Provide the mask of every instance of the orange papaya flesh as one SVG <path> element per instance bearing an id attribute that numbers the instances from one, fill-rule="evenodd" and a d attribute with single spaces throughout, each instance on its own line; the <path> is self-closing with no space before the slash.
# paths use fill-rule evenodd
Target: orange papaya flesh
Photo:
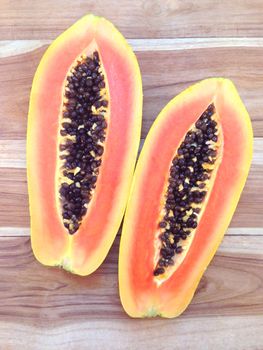
<path id="1" fill-rule="evenodd" d="M 212 78 L 200 82 L 184 91 L 169 102 L 156 119 L 146 139 L 136 167 L 135 174 L 124 220 L 120 246 L 119 267 L 119 284 L 121 301 L 126 312 L 133 317 L 144 317 L 159 316 L 171 318 L 180 315 L 189 304 L 204 272 L 216 251 L 232 218 L 247 177 L 252 157 L 253 134 L 249 116 L 232 82 L 222 78 Z"/>
<path id="2" fill-rule="evenodd" d="M 123 37 L 113 25 L 103 18 L 87 15 L 81 19 L 57 38 L 46 51 L 35 74 L 31 92 L 28 121 L 27 154 L 28 183 L 30 207 L 32 248 L 37 259 L 45 265 L 60 266 L 78 275 L 87 275 L 97 269 L 104 259 L 116 235 L 124 212 L 136 158 L 140 137 L 142 106 L 142 85 L 139 67 L 135 55 Z"/>

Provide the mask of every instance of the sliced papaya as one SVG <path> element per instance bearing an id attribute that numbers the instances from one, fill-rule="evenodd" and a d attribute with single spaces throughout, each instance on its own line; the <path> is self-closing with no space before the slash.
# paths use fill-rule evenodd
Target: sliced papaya
<path id="1" fill-rule="evenodd" d="M 140 137 L 142 106 L 142 87 L 140 71 L 135 55 L 123 37 L 109 21 L 93 15 L 86 15 L 57 38 L 45 52 L 34 77 L 30 99 L 27 141 L 27 162 L 31 225 L 31 241 L 35 256 L 43 265 L 60 266 L 78 275 L 87 275 L 93 272 L 103 261 L 114 239 L 122 219 L 132 178 Z"/>
<path id="2" fill-rule="evenodd" d="M 148 134 L 136 167 L 132 188 L 125 215 L 120 246 L 119 269 L 119 281 L 121 301 L 126 312 L 133 317 L 148 317 L 157 315 L 170 318 L 180 315 L 189 304 L 204 272 L 215 253 L 231 220 L 247 177 L 252 157 L 253 134 L 249 116 L 232 82 L 222 78 L 212 78 L 203 81 L 189 88 L 171 100 L 159 114 Z"/>

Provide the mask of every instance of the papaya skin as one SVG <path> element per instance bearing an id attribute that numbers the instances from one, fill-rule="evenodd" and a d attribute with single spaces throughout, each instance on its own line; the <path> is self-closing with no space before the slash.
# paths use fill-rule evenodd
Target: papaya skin
<path id="1" fill-rule="evenodd" d="M 130 187 L 140 139 L 142 108 L 142 84 L 139 66 L 136 58 L 130 47 L 124 38 L 110 22 L 103 18 L 90 14 L 83 17 L 53 41 L 43 56 L 35 74 L 31 91 L 28 119 L 27 138 L 27 169 L 31 224 L 31 242 L 34 255 L 39 262 L 48 266 L 58 266 L 78 275 L 88 275 L 97 269 L 105 258 L 111 246 L 119 228 L 124 212 Z M 79 230 L 73 236 L 69 235 L 62 222 L 58 199 L 57 184 L 59 132 L 59 125 L 65 80 L 72 64 L 81 54 L 89 52 L 94 45 L 100 54 L 109 90 L 109 114 L 110 121 L 108 138 L 105 144 L 105 150 L 104 161 L 101 166 L 95 193 Z"/>
<path id="2" fill-rule="evenodd" d="M 119 284 L 120 296 L 123 307 L 127 314 L 132 317 L 150 317 L 159 316 L 167 318 L 177 317 L 185 310 L 191 301 L 201 278 L 217 250 L 236 208 L 248 174 L 252 158 L 253 144 L 253 132 L 249 116 L 240 98 L 234 85 L 230 80 L 222 78 L 210 78 L 188 88 L 169 102 L 160 113 L 154 122 L 146 139 L 136 167 L 123 225 L 120 247 L 119 260 Z M 153 275 L 153 259 L 154 255 L 153 236 L 153 229 L 157 214 L 160 209 L 159 199 L 163 188 L 167 185 L 164 180 L 168 171 L 172 156 L 180 144 L 182 136 L 186 134 L 190 125 L 203 113 L 212 100 L 220 117 L 223 134 L 223 155 L 210 196 L 199 223 L 194 239 L 184 260 L 169 279 L 158 285 Z"/>

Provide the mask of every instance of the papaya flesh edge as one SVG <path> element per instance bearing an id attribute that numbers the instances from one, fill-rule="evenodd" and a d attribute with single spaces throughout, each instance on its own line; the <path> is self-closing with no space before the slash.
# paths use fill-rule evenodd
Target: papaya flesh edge
<path id="1" fill-rule="evenodd" d="M 124 212 L 127 201 L 140 140 L 142 109 L 142 84 L 139 66 L 134 53 L 120 32 L 106 19 L 89 14 L 79 20 L 57 38 L 46 51 L 38 67 L 33 81 L 30 98 L 27 135 L 27 168 L 31 226 L 31 243 L 34 254 L 37 260 L 44 265 L 61 267 L 73 273 L 85 276 L 96 270 L 104 260 L 111 246 L 119 228 Z M 108 118 L 108 124 L 104 150 L 95 189 L 86 213 L 78 231 L 71 236 L 64 226 L 62 220 L 57 181 L 59 169 L 59 130 L 61 122 L 63 95 L 67 77 L 74 62 L 78 62 L 78 58 L 91 52 L 94 48 L 98 52 L 107 84 L 108 102 L 107 114 Z"/>
<path id="2" fill-rule="evenodd" d="M 200 280 L 216 251 L 230 222 L 238 202 L 248 174 L 252 158 L 253 134 L 250 118 L 242 102 L 234 85 L 230 80 L 222 78 L 211 78 L 202 81 L 190 87 L 171 100 L 164 108 L 154 122 L 146 139 L 136 167 L 123 225 L 120 247 L 119 260 L 119 286 L 121 302 L 125 311 L 132 317 L 150 317 L 159 316 L 168 318 L 177 317 L 184 311 L 191 301 Z M 211 103 L 213 103 L 218 117 L 218 123 L 221 129 L 221 157 L 209 195 L 206 201 L 192 241 L 186 254 L 172 273 L 160 283 L 158 277 L 153 274 L 156 249 L 153 242 L 156 236 L 163 192 L 167 184 L 167 178 L 174 155 L 189 129 L 202 114 Z"/>

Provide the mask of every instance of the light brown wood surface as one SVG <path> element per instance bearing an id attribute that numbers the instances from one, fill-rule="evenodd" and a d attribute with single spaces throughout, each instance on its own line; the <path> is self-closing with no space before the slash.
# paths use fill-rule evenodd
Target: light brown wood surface
<path id="1" fill-rule="evenodd" d="M 0 0 L 0 7 L 0 235 L 0 350 L 19 349 L 79 349 L 140 350 L 146 348 L 161 350 L 171 349 L 198 350 L 263 350 L 263 105 L 263 2 L 258 0 L 213 1 L 209 0 L 191 1 L 144 1 L 140 0 L 106 1 L 66 1 Z M 59 269 L 44 267 L 37 262 L 31 253 L 26 172 L 25 147 L 26 128 L 29 94 L 34 73 L 42 54 L 52 39 L 74 21 L 89 11 L 110 18 L 128 38 L 136 53 L 142 72 L 144 88 L 144 105 L 142 143 L 153 121 L 160 110 L 173 96 L 192 83 L 210 76 L 226 76 L 234 81 L 251 115 L 254 131 L 254 156 L 249 177 L 232 222 L 216 255 L 204 275 L 192 302 L 183 315 L 175 320 L 156 319 L 134 320 L 127 317 L 121 306 L 118 294 L 117 268 L 119 235 L 102 266 L 91 276 L 84 278 L 71 275 Z"/>
<path id="2" fill-rule="evenodd" d="M 232 79 L 239 89 L 240 95 L 244 100 L 251 115 L 255 136 L 263 136 L 262 99 L 263 73 L 262 65 L 263 49 L 263 39 L 260 48 L 256 41 L 250 48 L 245 45 L 247 40 L 243 39 L 244 43 L 240 42 L 238 47 L 230 47 L 226 45 L 222 47 L 216 47 L 214 43 L 207 42 L 201 49 L 199 42 L 197 47 L 182 42 L 180 48 L 177 48 L 177 42 L 170 45 L 168 50 L 163 50 L 159 47 L 154 51 L 150 40 L 145 41 L 145 48 L 150 47 L 151 51 L 136 51 L 142 73 L 144 88 L 144 107 L 142 137 L 145 137 L 153 120 L 165 104 L 175 95 L 194 82 L 212 76 L 226 76 Z M 16 42 L 19 46 L 20 54 L 16 54 L 15 49 L 7 45 L 2 46 L 2 58 L 0 58 L 0 76 L 5 88 L 0 97 L 1 112 L 9 118 L 2 118 L 0 134 L 1 139 L 25 139 L 29 93 L 34 73 L 41 57 L 48 45 L 42 45 L 42 41 L 26 41 Z M 15 102 L 11 97 L 15 91 L 16 97 Z M 7 50 L 7 57 L 4 55 Z M 191 44 L 194 45 L 194 39 Z"/>
<path id="3" fill-rule="evenodd" d="M 262 36 L 263 24 L 262 20 L 263 4 L 261 0 L 223 0 L 219 1 L 207 0 L 161 0 L 84 0 L 68 1 L 62 0 L 45 0 L 41 1 L 27 0 L 0 0 L 0 28 L 1 32 L 0 39 L 42 39 L 53 38 L 73 22 L 85 14 L 91 12 L 108 18 L 116 24 L 127 38 L 156 38 L 191 37 L 227 37 Z"/>

